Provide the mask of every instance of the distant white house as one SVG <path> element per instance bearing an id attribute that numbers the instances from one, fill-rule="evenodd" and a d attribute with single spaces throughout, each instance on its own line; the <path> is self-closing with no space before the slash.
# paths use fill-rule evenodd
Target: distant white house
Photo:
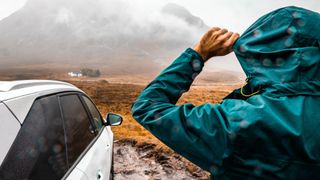
<path id="1" fill-rule="evenodd" d="M 80 72 L 68 72 L 68 75 L 72 77 L 81 77 L 84 75 Z"/>

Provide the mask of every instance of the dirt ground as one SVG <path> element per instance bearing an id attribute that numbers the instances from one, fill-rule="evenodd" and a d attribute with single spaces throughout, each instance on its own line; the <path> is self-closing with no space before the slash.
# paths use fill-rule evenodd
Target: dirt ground
<path id="1" fill-rule="evenodd" d="M 199 168 L 193 165 L 179 155 L 164 149 L 157 149 L 156 144 L 148 143 L 139 143 L 134 140 L 121 140 L 115 142 L 114 153 L 114 179 L 119 180 L 124 180 L 131 179 L 138 180 L 161 179 L 165 180 L 180 179 L 192 180 L 193 179 L 209 179 L 209 174 L 203 171 Z"/>

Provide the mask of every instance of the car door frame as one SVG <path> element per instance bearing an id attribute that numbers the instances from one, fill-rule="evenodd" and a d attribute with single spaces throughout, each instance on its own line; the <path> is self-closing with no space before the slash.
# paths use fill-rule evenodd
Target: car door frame
<path id="1" fill-rule="evenodd" d="M 77 95 L 89 118 L 91 125 L 95 130 L 94 131 L 94 135 L 95 137 L 93 139 L 81 153 L 77 159 L 73 164 L 68 170 L 65 174 L 62 179 L 67 179 L 70 174 L 71 174 L 73 170 L 77 168 L 77 166 L 83 158 L 100 137 L 102 134 L 105 127 L 101 128 L 97 133 L 95 125 L 93 121 L 93 117 L 82 96 L 84 96 L 88 98 L 95 106 L 96 107 L 95 103 L 92 101 L 90 97 L 89 97 L 85 94 L 84 93 L 75 91 L 76 92 L 68 92 L 58 93 L 57 96 L 60 108 L 60 113 L 63 113 L 61 107 L 60 97 L 63 96 L 73 95 Z M 101 120 L 103 120 L 103 119 L 99 110 L 97 109 L 99 113 Z M 62 120 L 65 121 L 64 117 L 62 117 Z M 67 153 L 67 158 L 68 156 L 68 151 Z M 67 142 L 65 142 L 66 144 L 67 147 Z"/>

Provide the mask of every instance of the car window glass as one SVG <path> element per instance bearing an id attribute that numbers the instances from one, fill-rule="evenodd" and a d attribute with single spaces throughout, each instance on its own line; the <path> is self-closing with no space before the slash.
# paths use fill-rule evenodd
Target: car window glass
<path id="1" fill-rule="evenodd" d="M 35 101 L 28 114 L 5 160 L 1 166 L 0 177 L 6 179 L 61 179 L 67 170 L 67 164 L 65 146 L 63 125 L 59 105 L 56 96 L 50 96 Z"/>
<path id="2" fill-rule="evenodd" d="M 93 120 L 94 123 L 96 128 L 99 130 L 102 128 L 102 121 L 101 116 L 99 112 L 96 107 L 88 97 L 84 96 L 83 97 L 83 98 L 92 116 Z"/>
<path id="3" fill-rule="evenodd" d="M 67 151 L 69 167 L 71 167 L 81 154 L 94 138 L 94 130 L 90 122 L 89 118 L 85 109 L 82 104 L 78 95 L 66 95 L 60 97 L 60 101 L 61 107 L 63 114 L 63 118 L 65 123 L 66 133 L 67 147 Z"/>

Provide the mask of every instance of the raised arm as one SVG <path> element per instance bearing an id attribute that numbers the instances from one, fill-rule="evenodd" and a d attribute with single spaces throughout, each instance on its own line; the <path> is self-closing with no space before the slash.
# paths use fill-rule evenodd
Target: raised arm
<path id="1" fill-rule="evenodd" d="M 163 142 L 173 149 L 205 170 L 212 171 L 214 165 L 219 165 L 228 148 L 227 135 L 227 125 L 224 117 L 226 116 L 223 107 L 218 104 L 206 104 L 199 106 L 194 106 L 191 104 L 184 104 L 180 106 L 175 105 L 178 100 L 184 92 L 188 91 L 194 79 L 201 71 L 204 65 L 204 62 L 214 56 L 229 54 L 232 50 L 232 46 L 239 35 L 219 28 L 213 28 L 206 33 L 194 49 L 189 48 L 184 52 L 168 67 L 154 80 L 144 89 L 132 107 L 132 113 L 134 118 L 143 126 Z"/>

